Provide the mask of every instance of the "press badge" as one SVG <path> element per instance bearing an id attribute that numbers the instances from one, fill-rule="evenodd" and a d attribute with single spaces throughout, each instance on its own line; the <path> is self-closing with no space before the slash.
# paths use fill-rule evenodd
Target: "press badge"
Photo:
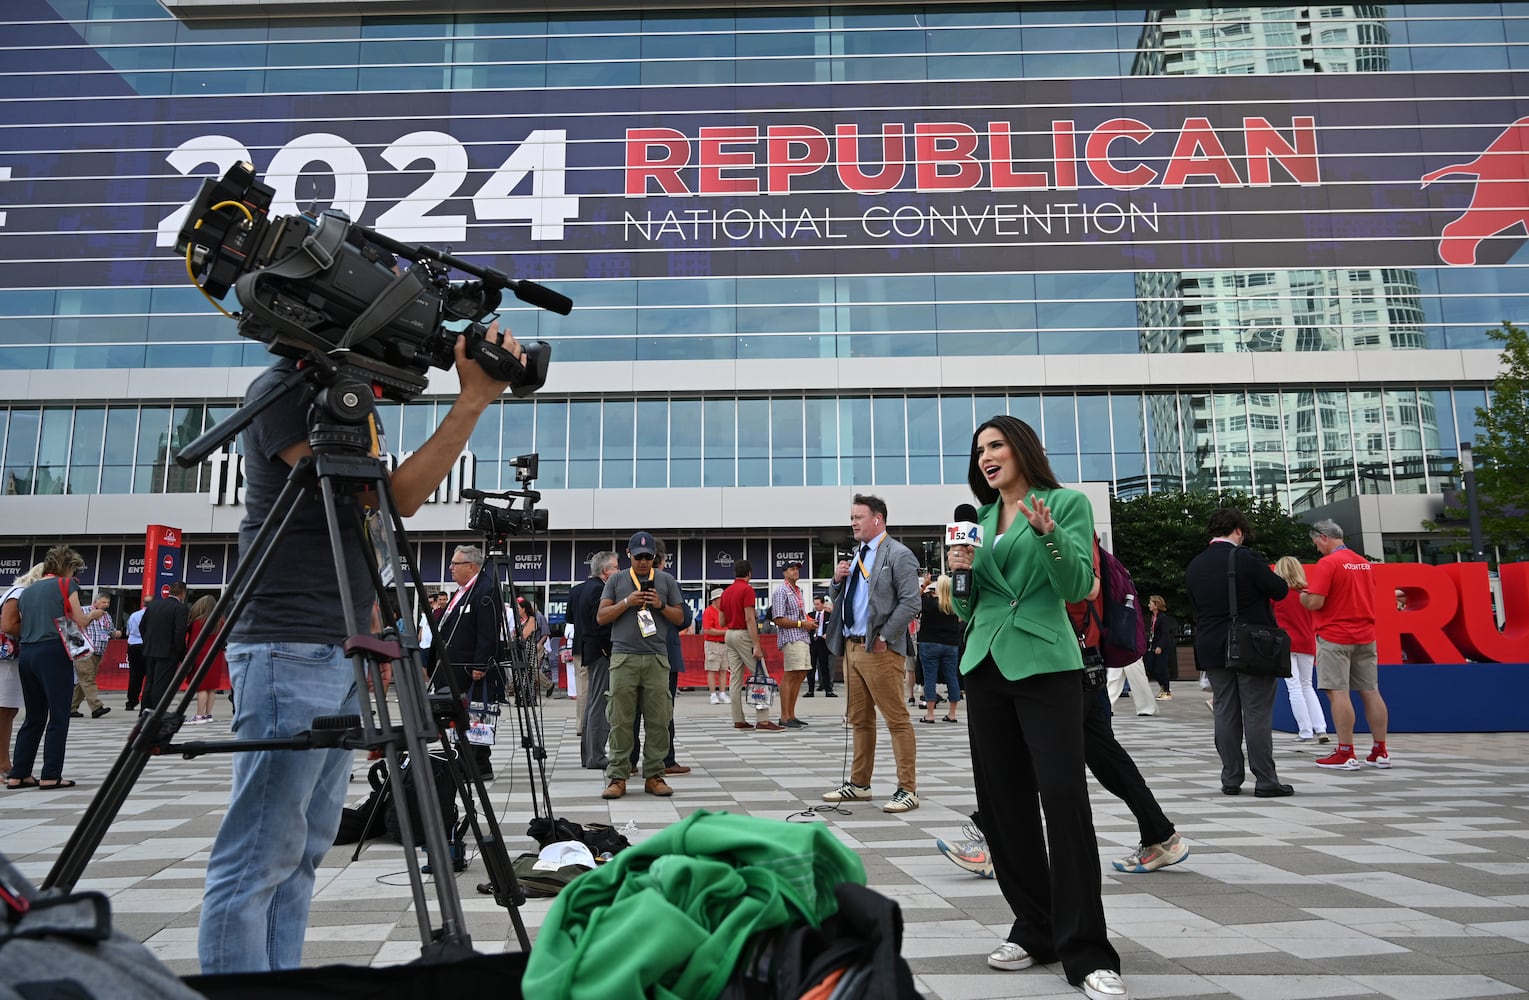
<path id="1" fill-rule="evenodd" d="M 650 638 L 657 634 L 657 627 L 652 612 L 649 608 L 644 607 L 638 611 L 637 619 L 641 636 L 645 638 Z"/>

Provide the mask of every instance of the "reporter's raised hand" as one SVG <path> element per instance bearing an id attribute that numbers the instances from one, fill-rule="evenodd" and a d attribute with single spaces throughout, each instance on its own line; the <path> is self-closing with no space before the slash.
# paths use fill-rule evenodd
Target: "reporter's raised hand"
<path id="1" fill-rule="evenodd" d="M 485 407 L 501 396 L 511 384 L 494 379 L 468 354 L 466 336 L 458 335 L 454 344 L 455 364 L 460 386 L 459 398 L 471 404 Z M 523 365 L 525 359 L 524 351 L 509 330 L 501 330 L 497 319 L 488 328 L 485 334 L 486 340 L 507 350 Z"/>

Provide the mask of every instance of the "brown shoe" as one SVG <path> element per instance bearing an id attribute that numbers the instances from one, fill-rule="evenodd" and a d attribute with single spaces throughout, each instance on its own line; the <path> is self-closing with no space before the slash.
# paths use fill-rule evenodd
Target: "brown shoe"
<path id="1" fill-rule="evenodd" d="M 745 722 L 735 722 L 732 727 L 736 730 L 747 730 L 755 728 L 752 724 Z"/>
<path id="2" fill-rule="evenodd" d="M 602 794 L 602 798 L 607 799 L 616 799 L 624 796 L 626 792 L 626 780 L 617 778 L 619 779 L 611 779 Z"/>
<path id="3" fill-rule="evenodd" d="M 677 764 L 669 767 L 666 767 L 664 773 L 677 775 L 682 774 L 687 774 L 691 772 L 691 768 L 682 764 Z"/>
<path id="4" fill-rule="evenodd" d="M 662 776 L 654 776 L 645 780 L 644 787 L 645 792 L 652 795 L 666 797 L 673 795 L 673 789 L 667 783 Z"/>
<path id="5" fill-rule="evenodd" d="M 770 732 L 781 731 L 786 731 L 785 727 L 768 720 L 758 723 L 755 727 L 757 730 Z"/>
<path id="6" fill-rule="evenodd" d="M 640 766 L 635 765 L 630 768 L 630 774 L 634 776 L 640 774 Z"/>

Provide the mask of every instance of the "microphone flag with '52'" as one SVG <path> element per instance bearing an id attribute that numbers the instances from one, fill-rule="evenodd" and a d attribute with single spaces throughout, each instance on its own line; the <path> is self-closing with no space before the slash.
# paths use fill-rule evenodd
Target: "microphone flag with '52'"
<path id="1" fill-rule="evenodd" d="M 982 547 L 981 527 L 977 522 L 977 511 L 972 504 L 961 504 L 956 507 L 953 514 L 953 522 L 947 525 L 945 541 L 947 548 L 958 545 L 967 545 L 977 548 Z M 963 599 L 969 598 L 971 591 L 971 573 L 970 568 L 952 571 L 952 596 Z"/>

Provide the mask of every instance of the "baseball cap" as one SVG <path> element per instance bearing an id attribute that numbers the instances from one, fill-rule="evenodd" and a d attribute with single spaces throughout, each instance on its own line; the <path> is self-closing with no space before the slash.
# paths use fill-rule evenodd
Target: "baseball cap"
<path id="1" fill-rule="evenodd" d="M 710 593 L 709 600 L 719 600 L 723 595 L 723 588 L 714 588 Z"/>
<path id="2" fill-rule="evenodd" d="M 628 545 L 629 554 L 633 556 L 642 555 L 656 555 L 655 541 L 650 532 L 640 531 L 633 534 L 630 539 Z"/>
<path id="3" fill-rule="evenodd" d="M 799 560 L 791 560 L 786 563 L 784 567 L 788 569 L 794 567 L 800 569 L 803 563 Z"/>

